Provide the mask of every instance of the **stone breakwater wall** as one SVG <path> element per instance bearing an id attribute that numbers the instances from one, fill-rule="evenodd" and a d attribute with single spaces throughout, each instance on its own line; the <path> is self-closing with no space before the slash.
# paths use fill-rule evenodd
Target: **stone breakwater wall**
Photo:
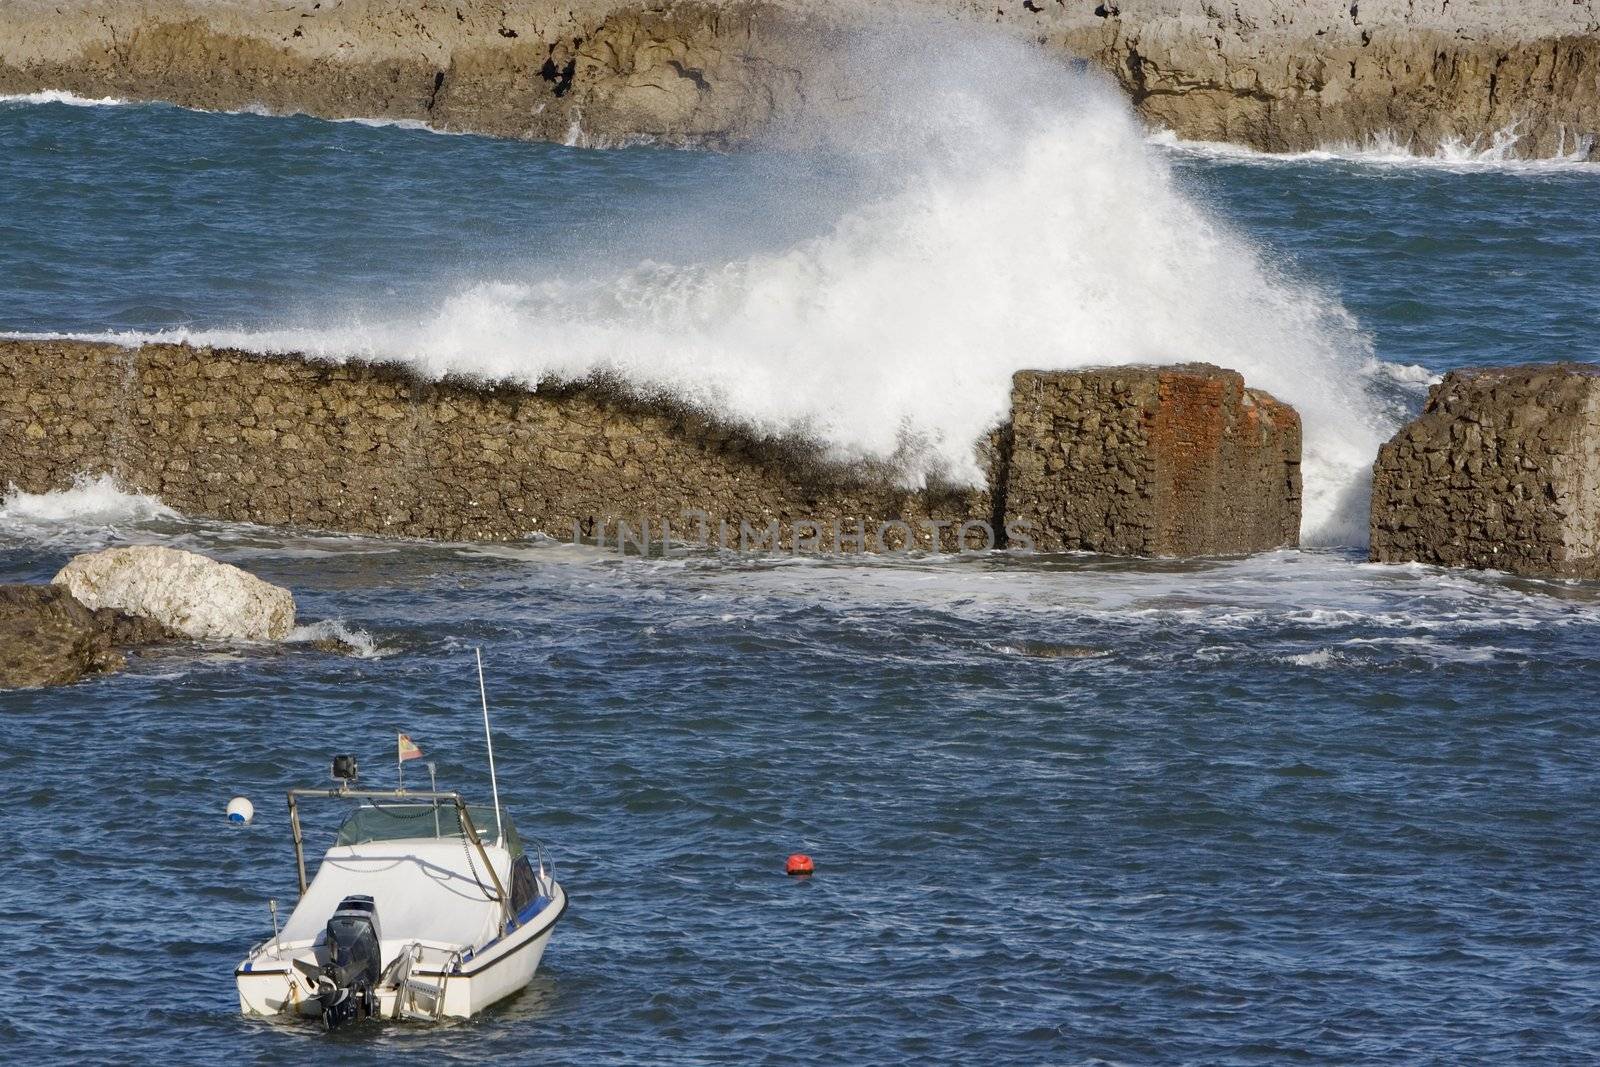
<path id="1" fill-rule="evenodd" d="M 640 400 L 603 385 L 573 385 L 539 389 L 419 380 L 397 366 L 323 363 L 175 345 L 131 347 L 67 341 L 0 341 L 0 482 L 34 493 L 63 489 L 81 474 L 112 473 L 128 489 L 149 493 L 193 517 L 425 538 L 507 540 L 542 534 L 564 540 L 648 539 L 820 551 L 1039 547 L 1150 555 L 1237 553 L 1295 543 L 1299 517 L 1299 424 L 1291 409 L 1244 387 L 1237 373 L 1203 365 L 1017 376 L 1016 393 L 1029 406 L 1027 417 L 974 444 L 991 472 L 986 487 L 900 488 L 884 470 L 829 463 L 804 441 L 764 439 L 669 402 Z"/>
<path id="2" fill-rule="evenodd" d="M 1056 0 L 885 0 L 872 6 L 849 0 L 703 0 L 644 4 L 634 0 L 478 0 L 400 5 L 384 0 L 262 2 L 258 0 L 13 0 L 0 6 L 0 93 L 60 89 L 221 109 L 256 107 L 326 116 L 409 119 L 441 128 L 538 139 L 614 142 L 643 136 L 679 144 L 736 145 L 805 109 L 823 111 L 858 97 L 883 53 L 841 47 L 841 31 L 857 27 L 916 38 L 895 21 L 908 17 L 983 24 L 1092 63 L 1118 81 L 1148 120 L 1189 138 L 1229 141 L 1281 152 L 1388 135 L 1425 153 L 1449 138 L 1486 146 L 1495 132 L 1515 126 L 1518 155 L 1570 154 L 1600 129 L 1600 0 L 1509 4 L 1499 0 L 1241 0 L 1224 6 L 1204 0 Z"/>
<path id="3" fill-rule="evenodd" d="M 1371 558 L 1378 562 L 1422 562 L 1446 566 L 1490 568 L 1532 576 L 1600 578 L 1600 366 L 1558 363 L 1453 371 L 1431 389 L 1422 412 L 1380 449 L 1374 472 L 1371 519 Z"/>

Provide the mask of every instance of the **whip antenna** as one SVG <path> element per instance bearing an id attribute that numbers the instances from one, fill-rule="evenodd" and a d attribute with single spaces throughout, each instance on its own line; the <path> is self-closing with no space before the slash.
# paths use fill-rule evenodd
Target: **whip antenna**
<path id="1" fill-rule="evenodd" d="M 480 647 L 475 647 L 475 652 L 482 707 L 494 807 L 496 821 L 497 843 L 504 845 L 504 838 L 502 819 L 495 768 L 492 739 Z"/>

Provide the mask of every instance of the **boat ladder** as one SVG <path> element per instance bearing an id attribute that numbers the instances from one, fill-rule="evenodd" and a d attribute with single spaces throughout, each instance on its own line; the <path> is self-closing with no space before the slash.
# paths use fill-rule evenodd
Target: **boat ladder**
<path id="1" fill-rule="evenodd" d="M 411 974 L 414 964 L 421 960 L 424 946 L 414 941 L 401 954 L 391 966 L 384 983 L 397 990 L 392 1018 L 435 1023 L 444 1016 L 445 995 L 450 973 L 459 958 L 459 952 L 452 953 L 444 965 L 438 983 L 426 981 Z"/>

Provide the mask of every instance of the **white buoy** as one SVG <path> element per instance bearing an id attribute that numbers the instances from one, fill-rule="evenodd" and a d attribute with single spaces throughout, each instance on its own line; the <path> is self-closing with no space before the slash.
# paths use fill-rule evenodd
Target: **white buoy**
<path id="1" fill-rule="evenodd" d="M 240 796 L 229 801 L 226 810 L 228 822 L 233 825 L 240 826 L 246 825 L 252 822 L 254 813 L 253 805 L 247 798 Z"/>

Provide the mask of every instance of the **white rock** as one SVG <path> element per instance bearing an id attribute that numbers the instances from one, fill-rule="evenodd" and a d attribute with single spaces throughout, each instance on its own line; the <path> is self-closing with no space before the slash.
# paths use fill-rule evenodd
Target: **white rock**
<path id="1" fill-rule="evenodd" d="M 235 567 L 192 552 L 157 546 L 136 546 L 103 550 L 74 557 L 53 579 L 53 584 L 64 585 L 79 601 L 92 608 L 114 608 L 129 614 L 151 618 L 194 639 L 254 641 L 281 640 L 294 626 L 295 608 L 292 593 Z"/>

